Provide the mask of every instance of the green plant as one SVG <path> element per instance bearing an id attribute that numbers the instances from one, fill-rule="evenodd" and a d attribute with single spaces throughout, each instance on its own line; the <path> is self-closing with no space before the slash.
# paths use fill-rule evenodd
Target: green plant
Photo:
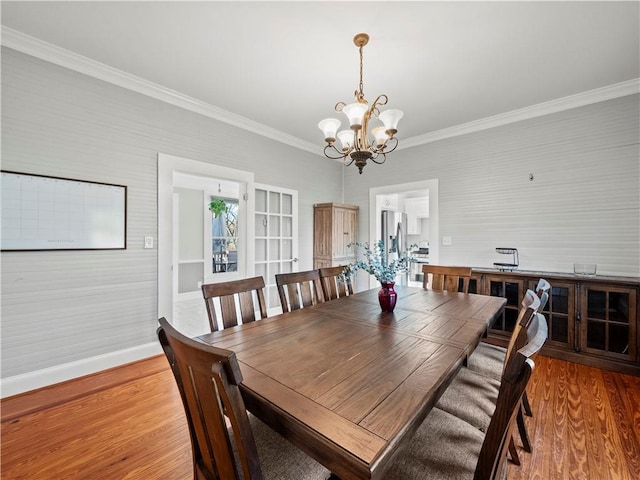
<path id="1" fill-rule="evenodd" d="M 378 240 L 372 249 L 368 243 L 354 242 L 347 246 L 355 246 L 362 249 L 364 258 L 348 265 L 345 269 L 345 274 L 349 275 L 353 274 L 358 270 L 362 270 L 372 275 L 382 283 L 394 282 L 398 272 L 408 272 L 411 264 L 416 261 L 414 257 L 410 256 L 407 252 L 401 252 L 401 255 L 389 262 L 387 253 L 385 250 L 383 240 Z M 411 245 L 411 248 L 418 245 Z"/>
<path id="2" fill-rule="evenodd" d="M 224 199 L 220 198 L 214 198 L 209 205 L 209 210 L 213 213 L 216 218 L 220 216 L 223 213 L 228 213 L 228 207 Z"/>

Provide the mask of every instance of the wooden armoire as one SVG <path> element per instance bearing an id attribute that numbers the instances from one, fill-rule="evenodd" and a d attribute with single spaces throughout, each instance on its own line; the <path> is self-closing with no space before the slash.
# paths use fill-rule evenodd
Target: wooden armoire
<path id="1" fill-rule="evenodd" d="M 355 261 L 356 249 L 347 245 L 358 240 L 358 206 L 334 203 L 323 203 L 314 205 L 314 235 L 313 258 L 314 269 L 339 265 L 344 265 Z"/>

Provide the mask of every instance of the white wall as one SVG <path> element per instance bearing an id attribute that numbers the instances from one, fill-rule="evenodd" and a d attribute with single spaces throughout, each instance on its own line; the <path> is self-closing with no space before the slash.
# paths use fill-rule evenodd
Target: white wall
<path id="1" fill-rule="evenodd" d="M 359 205 L 361 209 L 360 239 L 369 239 L 368 191 L 370 187 L 438 178 L 439 182 L 439 235 L 452 237 L 452 246 L 440 246 L 440 263 L 490 267 L 499 259 L 495 247 L 515 247 L 519 249 L 521 270 L 573 272 L 573 263 L 597 263 L 599 274 L 640 276 L 640 116 L 639 95 L 632 95 L 591 105 L 393 152 L 384 165 L 368 165 L 360 176 L 355 169 L 347 170 L 345 177 L 345 202 Z M 531 172 L 535 180 L 528 180 Z"/>
<path id="2" fill-rule="evenodd" d="M 440 236 L 452 236 L 453 246 L 440 247 L 440 262 L 491 267 L 497 246 L 514 246 L 520 249 L 522 269 L 570 271 L 574 262 L 596 262 L 600 273 L 640 276 L 640 216 L 639 113 L 638 94 L 395 152 L 384 165 L 368 165 L 361 176 L 353 166 L 343 170 L 340 164 L 2 47 L 2 169 L 128 185 L 127 251 L 8 252 L 2 253 L 2 396 L 14 393 L 6 385 L 30 385 L 35 389 L 45 373 L 50 383 L 61 381 L 71 369 L 78 375 L 143 356 L 158 345 L 154 335 L 157 319 L 157 249 L 143 250 L 143 236 L 157 236 L 157 152 L 255 172 L 255 181 L 299 190 L 300 270 L 312 267 L 312 204 L 334 200 L 360 205 L 360 239 L 368 239 L 369 187 L 439 178 Z"/>
<path id="3" fill-rule="evenodd" d="M 2 169 L 128 185 L 127 250 L 121 251 L 6 252 L 2 253 L 2 344 L 2 396 L 12 394 L 17 383 L 35 388 L 45 372 L 50 384 L 65 379 L 67 365 L 78 375 L 143 356 L 157 346 L 157 249 L 143 249 L 143 236 L 153 236 L 157 248 L 157 156 L 159 152 L 255 172 L 255 181 L 299 190 L 300 269 L 312 268 L 312 207 L 314 203 L 339 200 L 341 196 L 341 166 L 337 163 L 208 118 L 2 47 Z"/>

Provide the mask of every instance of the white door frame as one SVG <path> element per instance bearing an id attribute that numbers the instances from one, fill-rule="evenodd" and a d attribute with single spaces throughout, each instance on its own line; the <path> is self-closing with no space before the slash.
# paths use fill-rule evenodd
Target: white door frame
<path id="1" fill-rule="evenodd" d="M 380 216 L 377 209 L 376 200 L 376 196 L 419 190 L 428 190 L 429 204 L 429 235 L 430 239 L 429 248 L 429 261 L 437 264 L 439 257 L 439 205 L 438 200 L 439 196 L 438 183 L 438 178 L 429 180 L 377 187 L 373 187 L 369 189 L 369 241 L 372 242 L 377 238 L 377 233 L 380 228 Z M 375 277 L 370 276 L 370 288 L 376 286 Z"/>
<path id="2" fill-rule="evenodd" d="M 254 179 L 254 173 L 161 153 L 158 153 L 158 289 L 158 317 L 164 317 L 172 322 L 173 308 L 173 273 L 172 269 L 173 251 L 173 201 L 174 173 L 192 174 L 207 177 L 228 179 L 247 184 L 252 183 Z M 245 216 L 254 215 L 251 211 Z"/>

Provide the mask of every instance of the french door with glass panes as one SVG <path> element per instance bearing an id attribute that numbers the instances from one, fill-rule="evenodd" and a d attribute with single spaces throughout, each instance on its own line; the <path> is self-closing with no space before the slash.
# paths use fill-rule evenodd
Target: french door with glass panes
<path id="1" fill-rule="evenodd" d="M 254 248 L 249 250 L 249 256 L 248 263 L 254 265 L 255 276 L 263 276 L 265 283 L 265 300 L 270 314 L 281 312 L 281 308 L 274 276 L 280 273 L 287 273 L 297 271 L 298 253 L 298 191 L 260 184 L 253 184 L 253 216 L 250 220 L 254 224 L 248 228 L 254 233 Z"/>

